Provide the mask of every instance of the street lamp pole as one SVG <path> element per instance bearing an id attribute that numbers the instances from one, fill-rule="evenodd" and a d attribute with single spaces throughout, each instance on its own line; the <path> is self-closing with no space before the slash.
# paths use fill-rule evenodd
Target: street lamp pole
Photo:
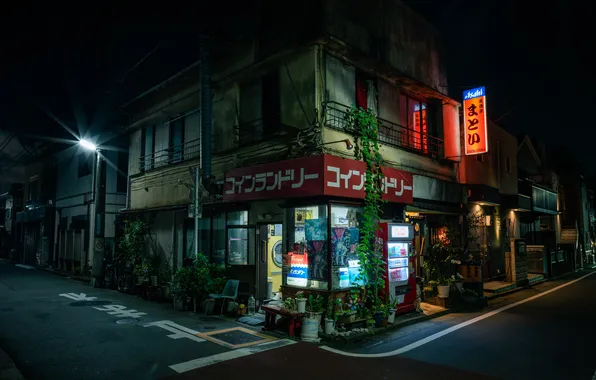
<path id="1" fill-rule="evenodd" d="M 103 261 L 105 253 L 105 210 L 106 188 L 106 163 L 100 152 L 94 144 L 86 140 L 79 140 L 80 146 L 87 150 L 93 151 L 96 157 L 94 175 L 94 195 L 93 199 L 94 205 L 91 210 L 90 221 L 93 220 L 95 222 L 89 224 L 94 226 L 93 231 L 90 231 L 90 239 L 89 250 L 93 250 L 91 276 L 91 284 L 95 287 L 99 285 L 103 276 Z"/>
<path id="2" fill-rule="evenodd" d="M 94 210 L 94 230 L 91 236 L 93 236 L 93 243 L 92 247 L 93 251 L 92 271 L 92 285 L 97 286 L 102 282 L 100 280 L 103 275 L 103 261 L 105 254 L 105 209 L 106 187 L 106 163 L 99 151 L 96 151 L 95 189 L 95 194 L 94 201 L 95 205 Z"/>

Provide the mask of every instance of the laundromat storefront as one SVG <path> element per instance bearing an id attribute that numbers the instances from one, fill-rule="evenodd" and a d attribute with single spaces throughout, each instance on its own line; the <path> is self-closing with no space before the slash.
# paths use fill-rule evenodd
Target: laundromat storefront
<path id="1" fill-rule="evenodd" d="M 283 215 L 282 276 L 281 287 L 284 295 L 303 289 L 314 291 L 342 291 L 358 285 L 355 274 L 358 260 L 356 249 L 360 237 L 359 228 L 363 214 L 364 189 L 366 166 L 364 162 L 325 154 L 231 170 L 226 175 L 224 189 L 224 201 L 237 204 L 252 203 L 274 200 Z M 388 167 L 381 167 L 385 176 L 383 197 L 389 204 L 413 205 L 413 174 Z M 259 280 L 266 271 L 266 254 L 262 256 L 261 251 L 268 252 L 261 239 L 255 246 L 257 279 L 256 292 L 263 300 L 271 295 L 257 289 L 266 287 L 265 279 Z M 274 293 L 280 289 L 271 289 Z M 246 244 L 253 244 L 247 239 Z M 246 207 L 252 212 L 252 207 Z"/>

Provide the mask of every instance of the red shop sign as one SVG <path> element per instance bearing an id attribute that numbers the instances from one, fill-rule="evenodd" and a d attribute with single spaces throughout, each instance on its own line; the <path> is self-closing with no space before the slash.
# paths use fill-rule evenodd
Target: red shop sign
<path id="1" fill-rule="evenodd" d="M 233 169 L 226 174 L 224 189 L 224 200 L 230 202 L 254 200 L 304 197 L 309 196 L 325 195 L 361 199 L 365 197 L 364 184 L 366 166 L 364 162 L 350 159 L 346 159 L 330 155 L 319 155 L 244 168 Z M 393 203 L 413 204 L 413 174 L 387 167 L 381 167 L 385 176 L 384 199 Z"/>

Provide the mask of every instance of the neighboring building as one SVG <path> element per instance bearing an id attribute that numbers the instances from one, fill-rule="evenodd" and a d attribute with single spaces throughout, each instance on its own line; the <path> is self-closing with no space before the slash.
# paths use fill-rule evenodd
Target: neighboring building
<path id="1" fill-rule="evenodd" d="M 56 167 L 48 157 L 48 153 L 27 165 L 24 170 L 22 211 L 16 213 L 15 246 L 19 257 L 17 261 L 32 265 L 48 265 L 53 258 L 54 246 L 55 210 L 53 202 L 55 198 L 56 184 Z"/>
<path id="2" fill-rule="evenodd" d="M 549 276 L 567 272 L 573 269 L 574 265 L 573 241 L 577 241 L 577 232 L 572 230 L 562 230 L 561 212 L 563 208 L 559 175 L 552 170 L 547 164 L 545 150 L 541 144 L 535 144 L 528 136 L 524 136 L 518 148 L 518 158 L 519 184 L 520 192 L 530 196 L 532 204 L 530 212 L 523 214 L 524 218 L 520 218 L 520 235 L 529 245 L 544 246 L 546 266 Z M 559 247 L 567 244 L 571 246 L 571 250 L 562 249 Z"/>
<path id="3" fill-rule="evenodd" d="M 489 122 L 488 129 L 489 148 L 488 153 L 464 157 L 460 165 L 459 176 L 460 182 L 467 185 L 468 191 L 468 210 L 471 217 L 476 217 L 476 222 L 480 224 L 475 233 L 476 238 L 469 250 L 480 252 L 484 260 L 484 280 L 505 278 L 507 265 L 506 260 L 506 252 L 510 252 L 510 239 L 519 238 L 520 230 L 519 214 L 530 211 L 530 198 L 518 192 L 517 138 L 493 122 Z"/>
<path id="4" fill-rule="evenodd" d="M 125 112 L 130 115 L 130 179 L 128 213 L 151 221 L 158 255 L 173 254 L 175 267 L 198 250 L 208 254 L 213 261 L 228 264 L 228 277 L 241 280 L 241 298 L 256 293 L 258 301 L 268 296 L 267 283 L 272 283 L 276 292 L 280 283 L 289 293 L 306 285 L 309 289 L 337 290 L 346 286 L 338 277 L 348 258 L 336 252 L 337 233 L 351 229 L 350 239 L 357 239 L 358 215 L 362 213 L 362 164 L 353 160 L 352 144 L 354 129 L 345 123 L 346 110 L 351 106 L 369 107 L 379 115 L 381 124 L 379 140 L 386 165 L 386 189 L 390 202 L 384 206 L 386 220 L 412 220 L 418 224 L 417 249 L 424 240 L 428 247 L 448 221 L 457 224 L 466 201 L 464 188 L 456 182 L 456 163 L 461 161 L 459 103 L 447 96 L 444 54 L 438 33 L 420 17 L 398 1 L 376 4 L 328 0 L 297 3 L 285 23 L 263 21 L 257 34 L 246 33 L 236 49 L 227 48 L 228 56 L 214 55 L 208 66 L 212 67 L 213 102 L 200 102 L 211 97 L 209 89 L 201 85 L 201 63 L 195 64 L 126 104 Z M 199 166 L 215 180 L 205 182 L 198 248 L 194 247 L 193 222 L 189 215 L 193 183 L 190 168 Z M 308 277 L 297 281 L 282 264 L 287 252 L 301 253 L 308 252 Z M 365 19 L 359 16 L 376 9 L 377 14 Z M 315 236 L 305 229 L 318 223 Z M 270 9 L 261 19 L 276 18 Z M 207 142 L 200 138 L 212 128 Z M 205 64 L 202 78 L 209 74 Z"/>
<path id="5" fill-rule="evenodd" d="M 8 258 L 10 256 L 10 252 L 15 246 L 17 236 L 16 231 L 16 214 L 22 210 L 23 198 L 22 200 L 23 184 L 11 184 L 9 187 L 7 192 L 0 195 L 0 201 L 4 212 L 3 223 L 0 240 L 0 256 Z"/>
<path id="6" fill-rule="evenodd" d="M 95 228 L 95 221 L 93 216 L 95 201 L 95 187 L 96 153 L 87 151 L 78 146 L 59 151 L 54 155 L 57 171 L 56 195 L 55 199 L 56 221 L 56 254 L 52 260 L 52 264 L 63 270 L 72 271 L 88 275 L 92 260 L 93 250 L 91 244 L 90 234 Z M 116 222 L 120 220 L 119 211 L 126 207 L 126 195 L 128 180 L 127 174 L 128 166 L 128 153 L 107 150 L 100 152 L 106 159 L 105 179 L 106 193 L 105 232 L 106 250 L 112 251 L 116 234 Z"/>

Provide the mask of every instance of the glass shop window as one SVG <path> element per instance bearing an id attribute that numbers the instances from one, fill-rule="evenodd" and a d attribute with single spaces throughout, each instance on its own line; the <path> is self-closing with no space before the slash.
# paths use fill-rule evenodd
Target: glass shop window
<path id="1" fill-rule="evenodd" d="M 360 277 L 360 264 L 358 255 L 356 250 L 360 239 L 360 226 L 362 222 L 363 208 L 359 207 L 332 205 L 331 210 L 331 238 L 332 260 L 332 285 L 333 289 L 349 288 L 355 286 L 364 285 L 365 281 Z"/>
<path id="2" fill-rule="evenodd" d="M 255 228 L 243 227 L 248 225 L 248 211 L 236 211 L 227 213 L 227 244 L 228 254 L 227 263 L 230 265 L 254 265 L 255 255 Z"/>
<path id="3" fill-rule="evenodd" d="M 287 250 L 282 259 L 283 265 L 283 284 L 289 286 L 320 289 L 328 289 L 330 267 L 328 261 L 328 228 L 327 205 L 301 207 L 288 209 Z"/>
<path id="4" fill-rule="evenodd" d="M 239 226 L 248 225 L 248 211 L 236 211 L 234 212 L 228 212 L 228 219 L 227 223 L 228 225 L 232 225 Z"/>

